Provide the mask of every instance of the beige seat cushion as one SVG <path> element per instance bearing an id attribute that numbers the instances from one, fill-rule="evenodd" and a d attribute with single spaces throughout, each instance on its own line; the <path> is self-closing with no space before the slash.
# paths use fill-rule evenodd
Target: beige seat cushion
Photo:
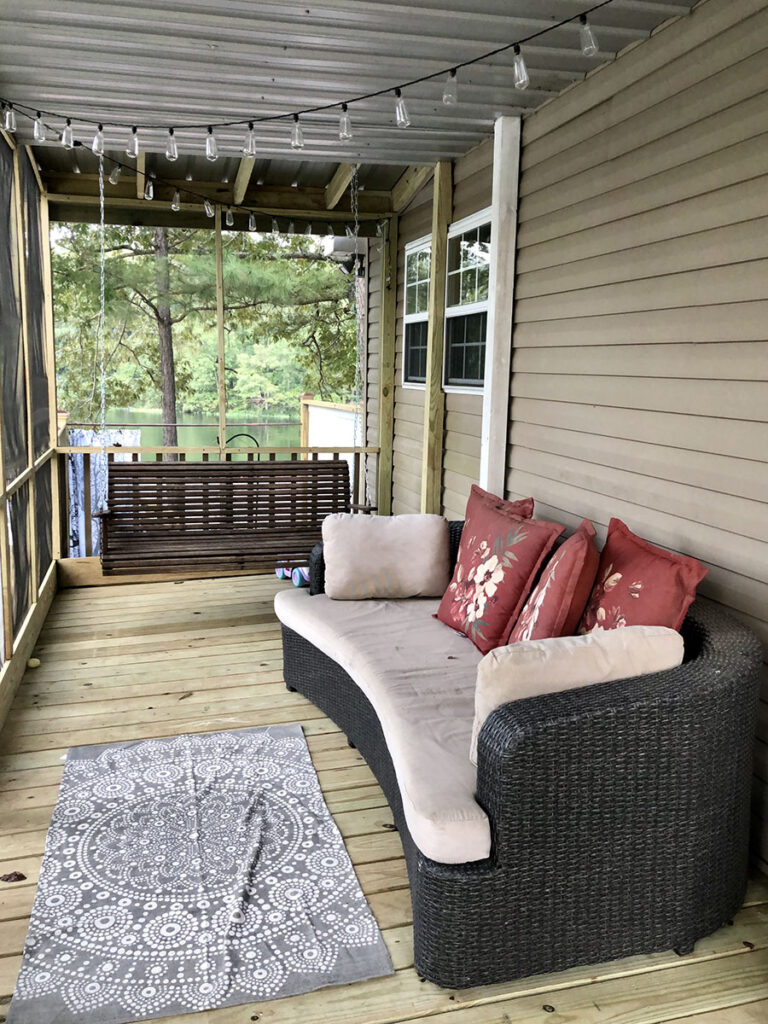
<path id="1" fill-rule="evenodd" d="M 340 513 L 327 516 L 322 525 L 325 568 L 325 591 L 328 597 L 337 600 L 359 600 L 373 598 L 441 597 L 450 581 L 449 527 L 443 516 L 433 515 L 365 516 Z"/>
<path id="2" fill-rule="evenodd" d="M 284 590 L 275 597 L 275 610 L 280 620 L 337 662 L 354 680 L 375 708 L 394 764 L 408 827 L 416 845 L 428 858 L 445 863 L 462 863 L 490 856 L 490 826 L 486 815 L 475 801 L 476 772 L 468 756 L 473 717 L 476 673 L 481 656 L 470 640 L 432 617 L 439 604 L 437 599 L 334 601 L 323 595 L 310 596 L 306 590 Z"/>
<path id="3" fill-rule="evenodd" d="M 570 636 L 519 642 L 492 650 L 482 658 L 478 668 L 470 758 L 476 764 L 478 734 L 489 714 L 497 707 L 518 699 L 667 670 L 681 664 L 684 651 L 683 639 L 675 630 L 658 626 L 633 626 L 605 631 L 601 630 L 582 636 Z"/>

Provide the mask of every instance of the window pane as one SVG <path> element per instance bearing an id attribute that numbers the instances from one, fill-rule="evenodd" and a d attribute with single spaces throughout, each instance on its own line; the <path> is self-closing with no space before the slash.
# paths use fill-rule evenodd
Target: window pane
<path id="1" fill-rule="evenodd" d="M 449 272 L 458 270 L 460 265 L 460 236 L 455 236 L 448 239 L 448 270 Z"/>
<path id="2" fill-rule="evenodd" d="M 429 286 L 429 281 L 421 283 L 417 286 L 418 290 L 417 309 L 418 312 L 428 312 Z"/>
<path id="3" fill-rule="evenodd" d="M 417 285 L 413 284 L 408 284 L 406 287 L 406 306 L 405 310 L 406 314 L 412 314 L 417 312 Z"/>
<path id="4" fill-rule="evenodd" d="M 418 253 L 411 253 L 406 256 L 406 283 L 409 284 L 415 283 L 417 279 L 418 263 Z"/>
<path id="5" fill-rule="evenodd" d="M 425 281 L 429 281 L 431 256 L 430 250 L 422 250 L 418 255 L 418 274 L 419 280 Z"/>
<path id="6" fill-rule="evenodd" d="M 488 299 L 489 276 L 489 267 L 486 265 L 478 268 L 477 287 L 476 301 L 484 301 Z"/>
<path id="7" fill-rule="evenodd" d="M 447 375 L 446 383 L 450 385 L 459 385 L 482 386 L 484 373 L 486 326 L 487 328 L 487 314 L 483 312 L 448 318 L 446 333 L 447 357 L 446 361 Z"/>
<path id="8" fill-rule="evenodd" d="M 404 381 L 411 383 L 421 383 L 425 382 L 428 325 L 426 321 L 405 324 Z"/>
<path id="9" fill-rule="evenodd" d="M 477 270 L 473 268 L 462 272 L 461 291 L 461 304 L 468 304 L 476 301 L 477 285 Z"/>
<path id="10" fill-rule="evenodd" d="M 447 297 L 447 305 L 451 306 L 460 304 L 461 271 L 448 274 Z"/>

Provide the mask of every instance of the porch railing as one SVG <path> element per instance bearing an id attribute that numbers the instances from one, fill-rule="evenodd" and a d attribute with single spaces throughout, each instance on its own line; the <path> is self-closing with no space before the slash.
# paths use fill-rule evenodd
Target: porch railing
<path id="1" fill-rule="evenodd" d="M 231 447 L 224 449 L 219 446 L 92 446 L 58 445 L 55 454 L 57 464 L 60 520 L 54 526 L 60 540 L 61 557 L 90 557 L 97 553 L 98 521 L 93 515 L 98 509 L 97 465 L 104 465 L 108 455 L 136 462 L 185 461 L 238 461 L 315 460 L 331 458 L 345 458 L 350 463 L 351 499 L 353 504 L 365 505 L 375 500 L 378 447 L 367 446 L 345 447 Z M 71 543 L 71 512 L 74 501 L 75 507 L 83 510 L 84 527 L 82 546 L 79 541 L 76 551 Z M 72 490 L 73 475 L 70 471 L 70 461 L 73 457 L 82 460 L 82 474 L 78 473 L 75 478 L 77 493 Z"/>

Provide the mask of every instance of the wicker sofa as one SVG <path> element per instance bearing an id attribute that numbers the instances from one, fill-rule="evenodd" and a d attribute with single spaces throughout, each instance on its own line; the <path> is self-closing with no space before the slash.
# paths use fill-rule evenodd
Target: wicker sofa
<path id="1" fill-rule="evenodd" d="M 517 701 L 494 710 L 480 732 L 475 799 L 490 821 L 491 856 L 462 863 L 442 863 L 423 855 L 409 832 L 396 773 L 377 713 L 352 676 L 295 629 L 283 624 L 284 674 L 288 688 L 303 693 L 339 725 L 373 770 L 389 801 L 404 846 L 413 903 L 415 968 L 422 976 L 444 987 L 463 988 L 671 948 L 682 954 L 733 916 L 743 901 L 747 871 L 752 749 L 761 653 L 758 641 L 748 629 L 713 606 L 696 601 L 683 626 L 686 656 L 680 668 L 666 672 Z M 321 544 L 311 559 L 311 594 L 323 593 L 324 570 Z M 463 523 L 451 523 L 452 556 L 455 560 Z"/>

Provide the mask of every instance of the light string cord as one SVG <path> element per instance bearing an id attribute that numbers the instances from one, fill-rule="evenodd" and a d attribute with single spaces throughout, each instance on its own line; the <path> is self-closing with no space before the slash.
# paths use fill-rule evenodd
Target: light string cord
<path id="1" fill-rule="evenodd" d="M 405 89 L 443 77 L 451 72 L 475 65 L 515 48 L 531 42 L 549 33 L 573 23 L 611 4 L 615 0 L 602 0 L 585 8 L 578 13 L 553 23 L 517 39 L 494 48 L 474 57 L 447 65 L 439 70 L 379 89 L 357 95 L 344 101 L 337 101 L 316 105 L 293 111 L 274 114 L 188 124 L 166 124 L 112 121 L 107 121 L 91 118 L 76 119 L 87 125 L 102 125 L 117 128 L 148 130 L 167 130 L 169 126 L 181 131 L 246 126 L 251 122 L 260 123 L 289 120 L 299 116 L 340 109 L 343 103 L 350 105 L 390 94 L 398 89 Z M 14 109 L 31 120 L 39 113 L 62 121 L 67 116 L 58 112 L 14 103 Z M 0 101 L 7 104 L 14 102 L 0 95 Z M 52 131 L 57 131 L 51 125 L 45 125 Z"/>

